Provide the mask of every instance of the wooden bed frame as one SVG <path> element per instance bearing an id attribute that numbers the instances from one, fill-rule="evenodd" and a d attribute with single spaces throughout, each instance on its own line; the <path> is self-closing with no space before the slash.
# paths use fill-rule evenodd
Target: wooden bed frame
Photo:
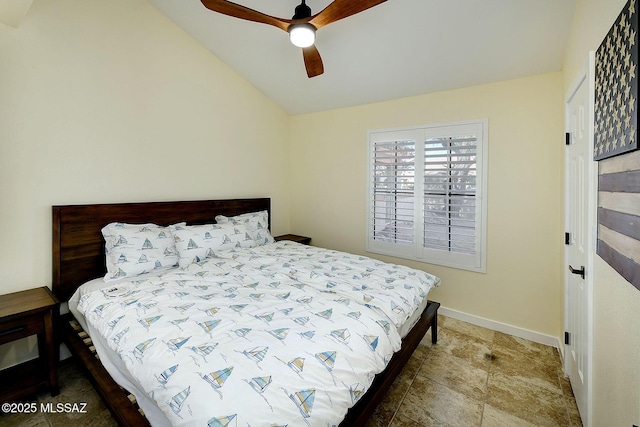
<path id="1" fill-rule="evenodd" d="M 233 216 L 244 213 L 267 210 L 271 219 L 270 198 L 265 198 L 196 201 L 160 202 L 80 205 L 53 206 L 53 293 L 62 301 L 67 301 L 79 286 L 87 281 L 104 275 L 106 271 L 104 245 L 101 229 L 110 222 L 141 223 L 152 223 L 164 226 L 185 221 L 189 224 L 213 223 L 216 215 Z M 93 385 L 120 426 L 142 426 L 150 424 L 128 397 L 129 393 L 122 389 L 110 376 L 90 348 L 91 341 L 72 327 L 73 316 L 68 313 L 60 323 L 62 339 L 88 372 Z M 376 376 L 370 389 L 348 413 L 341 426 L 362 426 L 372 414 L 430 327 L 432 331 L 432 343 L 437 342 L 437 311 L 440 303 L 429 301 L 420 319 L 403 341 L 401 349 L 392 358 L 385 371 Z"/>

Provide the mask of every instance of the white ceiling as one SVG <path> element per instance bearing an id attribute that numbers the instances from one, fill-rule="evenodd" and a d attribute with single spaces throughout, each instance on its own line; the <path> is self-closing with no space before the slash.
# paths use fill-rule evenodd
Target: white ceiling
<path id="1" fill-rule="evenodd" d="M 488 83 L 561 70 L 576 0 L 390 0 L 375 7 L 322 28 L 318 31 L 316 45 L 322 57 L 325 73 L 310 80 L 306 75 L 301 51 L 289 42 L 287 33 L 275 27 L 225 16 L 206 9 L 199 0 L 147 0 L 291 115 L 314 112 Z M 236 0 L 235 2 L 274 16 L 291 19 L 295 7 L 301 0 Z M 330 4 L 332 0 L 306 0 L 314 14 Z"/>

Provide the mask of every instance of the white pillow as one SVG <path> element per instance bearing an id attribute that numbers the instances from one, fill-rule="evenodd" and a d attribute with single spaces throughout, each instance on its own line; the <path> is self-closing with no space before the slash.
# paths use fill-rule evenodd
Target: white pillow
<path id="1" fill-rule="evenodd" d="M 261 246 L 266 244 L 275 242 L 275 240 L 270 233 L 268 225 L 268 210 L 238 215 L 233 217 L 228 217 L 221 215 L 216 216 L 215 219 L 218 224 L 225 224 L 230 223 L 236 225 L 244 224 L 255 241 L 257 246 Z"/>
<path id="2" fill-rule="evenodd" d="M 216 252 L 230 250 L 236 248 L 248 248 L 255 247 L 256 243 L 246 227 L 242 224 L 236 225 L 229 223 L 227 224 L 214 224 L 186 226 L 182 225 L 173 227 L 172 230 L 176 249 L 177 249 L 180 267 L 185 267 L 193 263 L 197 263 L 206 259 L 215 257 Z"/>
<path id="3" fill-rule="evenodd" d="M 178 257 L 170 227 L 164 227 L 153 224 L 129 224 L 116 222 L 109 224 L 101 229 L 105 242 L 106 264 L 107 272 L 103 280 L 110 281 L 126 277 L 132 277 L 149 272 L 172 267 L 178 264 Z"/>

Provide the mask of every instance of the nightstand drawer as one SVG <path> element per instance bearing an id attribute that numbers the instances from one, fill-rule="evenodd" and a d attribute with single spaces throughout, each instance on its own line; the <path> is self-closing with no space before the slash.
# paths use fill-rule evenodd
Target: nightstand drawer
<path id="1" fill-rule="evenodd" d="M 25 337 L 39 333 L 44 332 L 44 325 L 42 316 L 32 317 L 26 317 L 0 323 L 0 344 L 2 344 Z"/>

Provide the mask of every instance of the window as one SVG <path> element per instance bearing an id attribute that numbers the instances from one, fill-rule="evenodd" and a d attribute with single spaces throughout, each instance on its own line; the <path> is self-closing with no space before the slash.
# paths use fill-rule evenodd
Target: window
<path id="1" fill-rule="evenodd" d="M 460 123 L 429 125 L 421 127 L 375 131 L 369 132 L 368 150 L 369 158 L 367 235 L 367 251 L 480 272 L 486 272 L 486 201 L 487 119 Z"/>

